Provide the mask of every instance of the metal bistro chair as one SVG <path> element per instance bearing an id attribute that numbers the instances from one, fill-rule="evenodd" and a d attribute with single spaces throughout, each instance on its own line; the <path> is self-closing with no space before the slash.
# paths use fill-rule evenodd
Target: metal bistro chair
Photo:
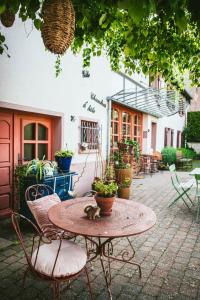
<path id="1" fill-rule="evenodd" d="M 24 288 L 26 276 L 28 271 L 33 275 L 53 284 L 53 299 L 60 299 L 60 283 L 69 281 L 68 287 L 70 285 L 70 281 L 74 279 L 83 271 L 85 271 L 87 279 L 87 283 L 89 290 L 90 299 L 93 299 L 89 277 L 88 272 L 86 267 L 87 257 L 86 251 L 72 241 L 69 241 L 62 238 L 62 234 L 60 234 L 56 231 L 51 230 L 48 235 L 44 236 L 32 222 L 23 216 L 13 212 L 12 215 L 12 223 L 17 236 L 22 247 L 28 264 L 27 268 L 25 271 L 23 281 L 23 286 Z M 28 225 L 32 227 L 33 232 L 31 240 L 22 234 L 22 228 L 27 228 Z M 52 235 L 57 235 L 57 239 L 51 239 Z M 24 220 L 26 224 L 23 224 Z"/>
<path id="2" fill-rule="evenodd" d="M 43 233 L 44 235 L 47 230 L 47 232 L 51 229 L 58 232 L 63 233 L 65 238 L 67 239 L 71 239 L 76 237 L 75 235 L 68 232 L 65 232 L 55 226 L 49 221 L 48 216 L 48 211 L 52 206 L 57 204 L 61 202 L 60 198 L 59 197 L 50 186 L 43 184 L 34 184 L 36 185 L 29 186 L 25 192 L 25 196 L 26 202 L 38 226 Z"/>
<path id="3" fill-rule="evenodd" d="M 196 174 L 195 176 L 196 182 L 196 196 L 198 201 L 197 206 L 198 204 L 197 209 L 197 214 L 196 221 L 199 222 L 200 220 L 200 174 Z"/>
<path id="4" fill-rule="evenodd" d="M 187 202 L 186 200 L 189 200 L 193 206 L 193 203 L 189 195 L 188 194 L 189 190 L 195 185 L 195 181 L 192 179 L 186 182 L 181 182 L 176 172 L 176 168 L 174 164 L 170 166 L 169 167 L 169 172 L 170 170 L 172 184 L 178 195 L 172 202 L 169 206 L 170 207 L 174 204 L 180 199 L 182 199 L 186 206 L 190 209 L 190 207 Z"/>

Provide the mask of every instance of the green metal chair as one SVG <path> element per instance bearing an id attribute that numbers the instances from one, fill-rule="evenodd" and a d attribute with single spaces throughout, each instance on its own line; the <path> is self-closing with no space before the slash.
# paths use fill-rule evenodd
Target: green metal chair
<path id="1" fill-rule="evenodd" d="M 190 209 L 190 207 L 187 202 L 188 199 L 193 206 L 193 202 L 188 193 L 191 188 L 195 186 L 195 181 L 196 180 L 192 179 L 186 182 L 181 182 L 176 172 L 176 168 L 174 164 L 170 166 L 169 167 L 169 172 L 170 170 L 172 184 L 174 188 L 178 194 L 178 196 L 173 200 L 169 206 L 170 207 L 176 203 L 179 199 L 182 199 L 185 205 Z"/>
<path id="2" fill-rule="evenodd" d="M 196 221 L 198 222 L 200 221 L 199 216 L 200 218 L 200 174 L 196 174 L 195 176 L 196 182 L 196 196 L 198 201 L 197 205 L 198 203 L 197 210 L 197 216 Z"/>

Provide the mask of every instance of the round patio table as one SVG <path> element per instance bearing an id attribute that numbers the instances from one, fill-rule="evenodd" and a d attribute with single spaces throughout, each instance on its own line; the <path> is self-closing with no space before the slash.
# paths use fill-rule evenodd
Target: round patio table
<path id="1" fill-rule="evenodd" d="M 103 216 L 94 220 L 89 220 L 84 212 L 85 205 L 96 205 L 95 199 L 88 197 L 78 198 L 62 202 L 50 208 L 48 214 L 49 219 L 53 224 L 62 229 L 77 235 L 80 235 L 85 237 L 88 256 L 88 261 L 93 261 L 98 255 L 100 259 L 110 298 L 112 300 L 112 295 L 110 290 L 111 276 L 110 261 L 118 261 L 128 263 L 132 265 L 136 265 L 138 267 L 140 276 L 141 276 L 141 268 L 139 264 L 134 261 L 135 251 L 129 238 L 131 236 L 140 234 L 148 230 L 154 226 L 156 222 L 156 216 L 152 209 L 138 202 L 117 198 L 113 205 L 111 216 Z M 113 239 L 121 238 L 126 237 L 129 245 L 120 254 L 120 256 L 114 256 L 114 250 Z M 108 262 L 108 266 L 106 270 L 103 260 L 103 258 L 107 258 Z"/>

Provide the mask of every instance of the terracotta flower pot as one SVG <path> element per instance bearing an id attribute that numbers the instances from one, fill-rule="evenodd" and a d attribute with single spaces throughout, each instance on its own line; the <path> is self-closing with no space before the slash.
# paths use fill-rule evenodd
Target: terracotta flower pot
<path id="1" fill-rule="evenodd" d="M 101 211 L 100 210 L 100 215 L 105 216 L 110 216 L 112 213 L 112 207 L 115 200 L 115 196 L 108 198 L 100 196 L 97 193 L 94 197 L 98 206 L 100 207 Z"/>
<path id="2" fill-rule="evenodd" d="M 125 187 L 123 188 L 119 188 L 118 190 L 118 194 L 119 198 L 128 199 L 129 199 L 130 195 L 130 187 Z"/>
<path id="3" fill-rule="evenodd" d="M 131 182 L 132 180 L 132 169 L 130 168 L 126 169 L 115 169 L 115 173 L 116 181 L 119 183 L 123 183 L 126 179 L 130 179 Z"/>

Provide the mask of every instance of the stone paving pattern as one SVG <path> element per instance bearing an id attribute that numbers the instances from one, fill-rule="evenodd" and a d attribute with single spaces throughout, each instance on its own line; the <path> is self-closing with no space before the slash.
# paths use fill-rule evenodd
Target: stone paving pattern
<path id="1" fill-rule="evenodd" d="M 147 175 L 144 179 L 135 179 L 132 188 L 132 198 L 152 208 L 156 213 L 158 220 L 154 228 L 145 233 L 135 237 L 131 238 L 136 251 L 136 261 L 142 264 L 142 279 L 139 278 L 137 268 L 131 268 L 130 266 L 116 262 L 112 264 L 112 277 L 113 275 L 112 287 L 113 299 L 128 300 L 140 299 L 143 300 L 157 299 L 161 300 L 170 299 L 200 299 L 200 225 L 196 223 L 196 206 L 190 212 L 180 200 L 177 205 L 169 209 L 168 206 L 176 194 L 171 184 L 169 172 L 168 171 L 157 173 L 152 176 Z M 13 232 L 10 222 L 6 221 L 0 223 L 0 237 L 12 240 L 12 245 L 0 250 L 0 300 L 11 299 L 15 300 L 30 299 L 41 300 L 52 299 L 52 291 L 49 283 L 33 277 L 29 274 L 24 290 L 22 286 L 23 273 L 26 267 L 26 262 L 22 251 Z M 95 300 L 108 299 L 107 293 L 105 287 L 105 283 L 98 259 L 89 268 L 93 291 Z M 83 273 L 77 280 L 73 282 L 70 290 L 63 285 L 61 293 L 61 299 L 89 299 L 85 282 L 85 277 Z M 115 249 L 119 252 L 123 250 L 127 245 L 127 239 L 119 239 L 115 241 Z M 186 179 L 187 173 L 179 173 L 182 178 Z"/>

